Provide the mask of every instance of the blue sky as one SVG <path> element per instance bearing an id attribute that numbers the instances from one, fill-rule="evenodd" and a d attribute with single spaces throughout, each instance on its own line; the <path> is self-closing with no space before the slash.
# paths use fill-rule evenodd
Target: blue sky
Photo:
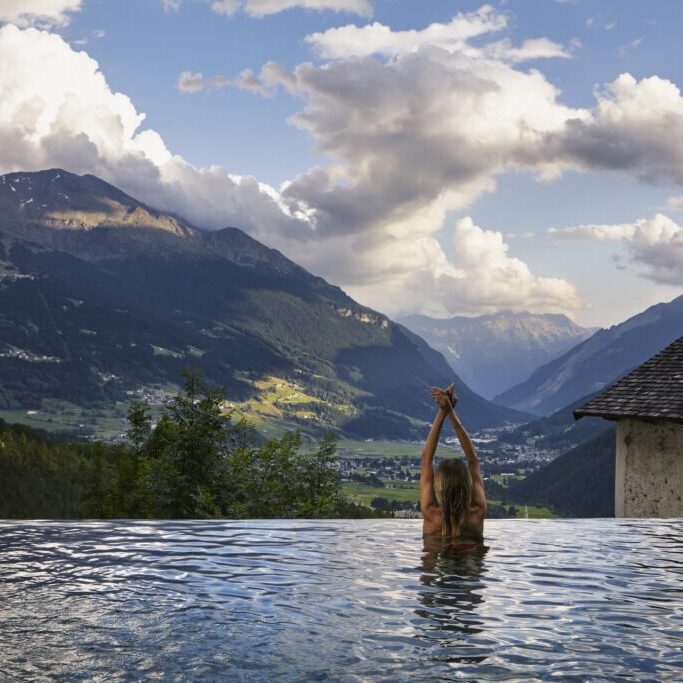
<path id="1" fill-rule="evenodd" d="M 21 16 L 13 0 L 0 1 L 0 19 L 16 24 L 24 36 L 21 49 L 5 34 L 19 68 L 28 63 L 39 39 L 67 71 L 77 52 L 86 52 L 106 80 L 106 92 L 85 72 L 78 85 L 64 77 L 63 92 L 53 83 L 52 101 L 69 96 L 99 113 L 88 118 L 84 134 L 98 146 L 97 159 L 45 152 L 26 155 L 25 167 L 67 160 L 75 172 L 96 172 L 152 204 L 182 212 L 201 227 L 235 224 L 344 288 L 362 302 L 395 315 L 422 311 L 435 315 L 474 314 L 506 309 L 565 312 L 586 325 L 612 325 L 656 302 L 679 295 L 683 281 L 683 200 L 683 152 L 679 153 L 683 116 L 674 88 L 683 83 L 683 61 L 678 28 L 683 24 L 683 2 L 664 0 L 655 3 L 591 0 L 513 0 L 497 3 L 459 1 L 371 0 L 369 13 L 292 8 L 257 17 L 240 8 L 232 14 L 219 13 L 209 0 L 184 0 L 175 4 L 156 0 L 31 0 L 39 16 Z M 434 45 L 426 32 L 414 49 L 402 49 L 403 38 L 383 52 L 355 53 L 348 26 L 382 25 L 384 32 L 422 31 L 432 24 L 446 26 L 460 13 L 464 26 L 486 21 L 490 26 L 461 42 Z M 142 111 L 146 117 L 137 130 L 154 130 L 163 142 L 165 154 L 153 154 L 132 134 L 116 145 L 108 106 L 124 119 Z M 479 129 L 478 109 L 481 92 L 468 78 L 500 91 L 501 121 L 490 111 Z M 545 57 L 519 56 L 526 40 L 545 38 Z M 40 74 L 21 87 L 24 99 L 42 92 Z M 205 87 L 181 89 L 183 72 L 202 76 Z M 236 79 L 249 68 L 261 93 L 240 86 Z M 110 94 L 123 92 L 131 106 L 121 115 Z M 357 133 L 375 113 L 388 124 Z M 331 29 L 341 29 L 342 42 L 330 54 Z M 19 151 L 0 171 L 16 170 L 23 163 Z M 134 160 L 149 166 L 136 185 Z M 513 132 L 504 117 L 508 107 L 519 120 Z M 626 72 L 634 78 L 615 89 L 608 86 Z M 322 5 L 353 6 L 353 0 L 321 0 Z M 44 42 L 47 34 L 62 36 L 65 46 Z M 0 125 L 19 126 L 18 109 Z M 279 64 L 277 75 L 261 69 L 271 61 Z M 517 141 L 534 127 L 534 142 Z M 49 136 L 63 135 L 65 126 L 54 125 Z M 395 147 L 385 131 L 395 125 Z M 296 0 L 274 0 L 275 5 L 297 4 Z M 444 121 L 443 144 L 435 136 Z M 31 25 L 41 28 L 41 38 L 30 32 Z M 363 85 L 377 78 L 375 92 Z M 360 43 L 378 39 L 368 32 Z"/>

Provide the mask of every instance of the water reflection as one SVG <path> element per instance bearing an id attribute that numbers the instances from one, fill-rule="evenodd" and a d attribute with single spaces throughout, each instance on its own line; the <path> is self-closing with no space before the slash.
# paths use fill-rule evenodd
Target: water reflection
<path id="1" fill-rule="evenodd" d="M 421 545 L 421 528 L 410 520 L 345 521 L 143 522 L 0 523 L 0 680 L 91 680 L 106 683 L 117 680 L 286 681 L 311 680 L 375 681 L 682 680 L 683 662 L 683 520 L 491 520 L 487 525 L 488 549 L 480 546 L 443 548 L 440 541 Z"/>
<path id="2" fill-rule="evenodd" d="M 425 620 L 423 637 L 438 644 L 445 649 L 433 658 L 441 662 L 479 663 L 488 657 L 472 638 L 484 630 L 485 621 L 478 613 L 479 607 L 484 603 L 485 575 L 487 571 L 484 561 L 489 548 L 481 544 L 443 544 L 440 539 L 425 539 L 422 558 L 420 582 L 424 588 L 418 592 L 418 598 L 422 607 L 415 612 Z"/>

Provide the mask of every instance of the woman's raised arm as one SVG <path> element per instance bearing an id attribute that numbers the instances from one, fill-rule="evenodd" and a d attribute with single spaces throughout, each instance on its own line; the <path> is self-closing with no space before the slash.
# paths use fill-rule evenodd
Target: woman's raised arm
<path id="1" fill-rule="evenodd" d="M 421 457 L 420 482 L 420 505 L 422 514 L 425 519 L 430 518 L 438 508 L 438 504 L 434 490 L 434 482 L 433 461 L 442 427 L 446 416 L 446 410 L 440 406 L 439 410 L 436 415 L 423 449 Z"/>
<path id="2" fill-rule="evenodd" d="M 453 400 L 449 412 L 449 416 L 467 461 L 470 474 L 472 478 L 472 507 L 480 510 L 483 516 L 486 512 L 487 507 L 482 473 L 479 459 L 474 446 L 464 426 L 455 412 L 455 400 Z"/>

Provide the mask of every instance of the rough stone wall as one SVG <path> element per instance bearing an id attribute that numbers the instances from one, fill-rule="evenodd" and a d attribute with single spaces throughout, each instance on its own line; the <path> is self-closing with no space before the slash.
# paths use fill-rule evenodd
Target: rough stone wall
<path id="1" fill-rule="evenodd" d="M 618 422 L 617 433 L 615 484 L 615 517 L 642 517 L 671 518 L 683 517 L 683 424 L 668 422 L 648 422 L 640 420 L 623 419 Z"/>

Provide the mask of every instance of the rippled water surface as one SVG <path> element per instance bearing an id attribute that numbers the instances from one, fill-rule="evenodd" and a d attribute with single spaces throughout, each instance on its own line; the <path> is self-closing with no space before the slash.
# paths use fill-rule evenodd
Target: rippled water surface
<path id="1" fill-rule="evenodd" d="M 260 681 L 265 680 L 413 681 L 432 680 L 683 680 L 683 522 L 642 520 L 548 521 L 516 520 L 487 522 L 487 552 L 424 551 L 420 523 L 412 520 L 347 521 L 0 523 L 0 679 L 122 680 L 131 679 Z"/>

